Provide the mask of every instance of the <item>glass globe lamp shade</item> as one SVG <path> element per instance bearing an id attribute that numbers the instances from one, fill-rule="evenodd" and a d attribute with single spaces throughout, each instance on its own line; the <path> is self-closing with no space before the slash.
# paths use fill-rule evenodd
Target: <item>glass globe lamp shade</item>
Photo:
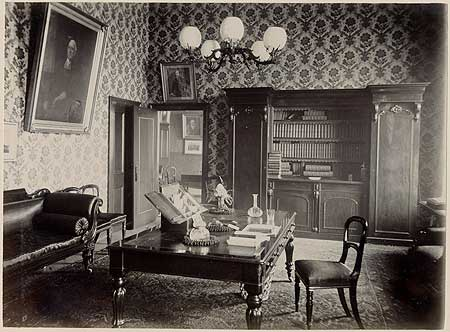
<path id="1" fill-rule="evenodd" d="M 214 40 L 205 40 L 202 45 L 200 50 L 203 58 L 207 58 L 211 56 L 214 49 L 215 50 L 220 49 L 220 45 L 219 45 L 218 41 Z"/>
<path id="2" fill-rule="evenodd" d="M 235 45 L 241 40 L 244 34 L 244 27 L 243 23 L 240 18 L 232 16 L 225 18 L 222 22 L 220 26 L 220 35 L 223 40 L 232 44 Z"/>
<path id="3" fill-rule="evenodd" d="M 287 41 L 287 36 L 286 32 L 283 28 L 279 27 L 269 27 L 264 34 L 263 40 L 266 47 L 269 53 L 273 52 L 275 50 L 281 50 L 285 45 Z"/>
<path id="4" fill-rule="evenodd" d="M 263 41 L 257 41 L 255 42 L 254 42 L 251 48 L 252 54 L 260 61 L 267 61 L 270 59 L 270 55 L 267 50 L 265 46 Z"/>
<path id="5" fill-rule="evenodd" d="M 199 47 L 201 43 L 201 33 L 199 29 L 197 27 L 193 26 L 185 26 L 181 31 L 179 37 L 179 41 L 181 45 L 184 49 L 195 49 Z"/>

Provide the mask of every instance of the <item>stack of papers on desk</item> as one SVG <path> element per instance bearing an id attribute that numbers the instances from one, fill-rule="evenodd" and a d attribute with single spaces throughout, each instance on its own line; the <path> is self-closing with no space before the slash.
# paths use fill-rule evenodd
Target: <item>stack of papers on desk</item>
<path id="1" fill-rule="evenodd" d="M 280 230 L 280 226 L 271 225 L 263 224 L 249 224 L 241 231 L 244 232 L 268 236 L 276 236 Z"/>
<path id="2" fill-rule="evenodd" d="M 263 242 L 267 241 L 270 239 L 268 237 L 264 236 L 260 236 L 252 238 L 246 237 L 236 236 L 232 236 L 227 240 L 227 244 L 231 246 L 237 246 L 255 248 L 259 248 Z"/>

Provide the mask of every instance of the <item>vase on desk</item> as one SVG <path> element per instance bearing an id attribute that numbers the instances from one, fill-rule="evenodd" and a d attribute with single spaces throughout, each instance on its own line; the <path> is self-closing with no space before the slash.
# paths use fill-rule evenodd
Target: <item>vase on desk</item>
<path id="1" fill-rule="evenodd" d="M 259 194 L 252 194 L 253 198 L 253 206 L 248 209 L 248 215 L 251 217 L 261 217 L 263 213 L 262 209 L 258 207 L 257 201 L 258 195 Z"/>

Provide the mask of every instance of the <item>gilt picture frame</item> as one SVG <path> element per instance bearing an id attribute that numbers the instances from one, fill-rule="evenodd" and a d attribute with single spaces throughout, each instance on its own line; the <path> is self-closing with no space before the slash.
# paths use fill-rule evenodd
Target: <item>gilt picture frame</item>
<path id="1" fill-rule="evenodd" d="M 164 62 L 160 64 L 161 71 L 163 99 L 166 103 L 189 102 L 197 102 L 197 96 L 195 74 L 195 65 L 192 63 L 176 62 L 164 63 Z"/>
<path id="2" fill-rule="evenodd" d="M 101 70 L 107 37 L 107 26 L 103 23 L 72 6 L 64 3 L 46 3 L 43 19 L 40 23 L 39 34 L 34 55 L 30 83 L 26 106 L 25 123 L 25 130 L 32 132 L 81 133 L 88 133 L 90 129 L 95 106 L 98 85 L 101 75 Z"/>

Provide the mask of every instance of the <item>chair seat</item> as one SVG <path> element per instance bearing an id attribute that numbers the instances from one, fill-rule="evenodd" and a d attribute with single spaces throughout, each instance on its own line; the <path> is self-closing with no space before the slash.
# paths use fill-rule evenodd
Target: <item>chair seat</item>
<path id="1" fill-rule="evenodd" d="M 295 270 L 304 284 L 308 287 L 349 287 L 351 283 L 351 279 L 350 275 L 352 271 L 343 263 L 331 261 L 309 260 L 297 260 L 295 263 Z"/>

